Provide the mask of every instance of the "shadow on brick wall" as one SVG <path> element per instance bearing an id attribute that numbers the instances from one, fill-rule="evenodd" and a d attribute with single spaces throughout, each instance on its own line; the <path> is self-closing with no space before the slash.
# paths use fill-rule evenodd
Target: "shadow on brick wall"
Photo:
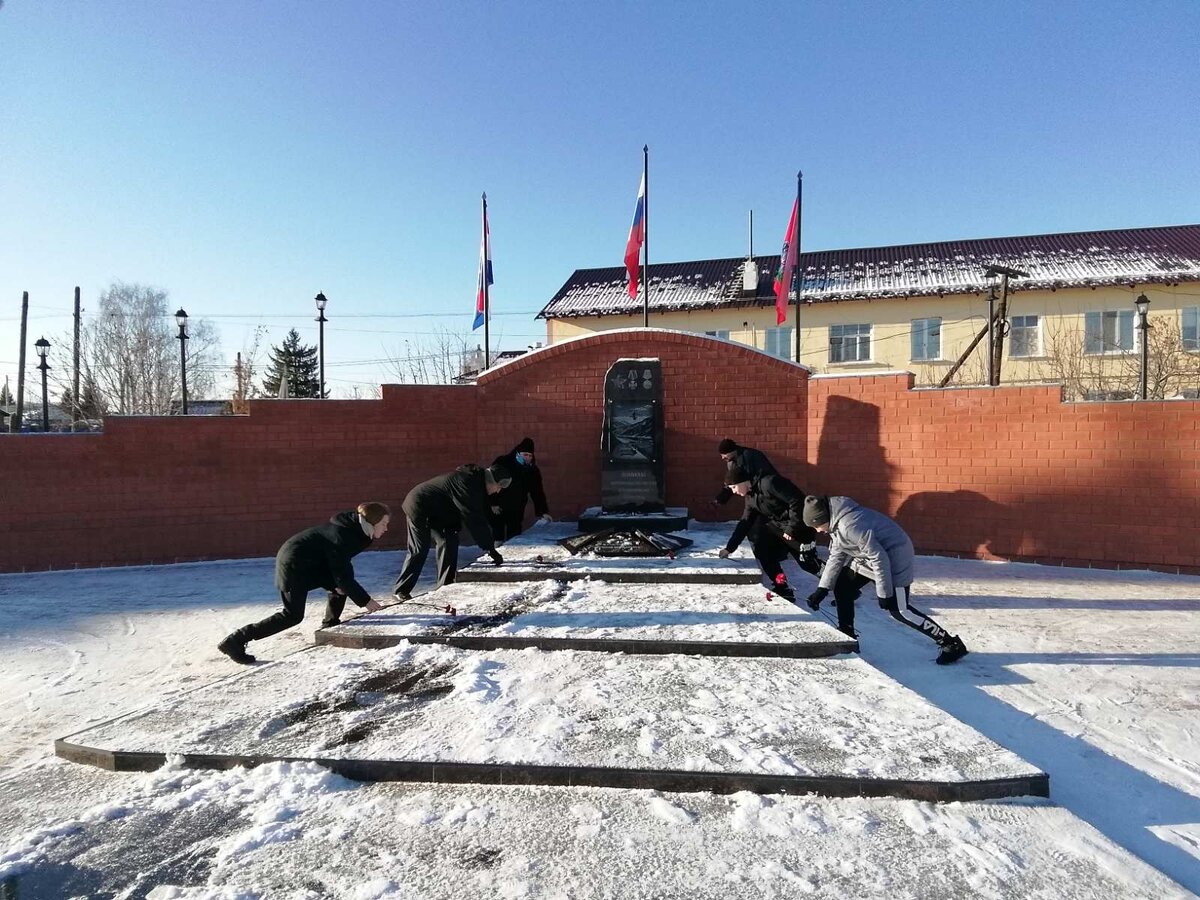
<path id="1" fill-rule="evenodd" d="M 834 395 L 827 399 L 816 461 L 810 485 L 806 485 L 812 493 L 848 496 L 865 506 L 886 511 L 891 493 L 895 467 L 887 460 L 880 433 L 881 410 L 876 404 L 864 402 L 851 397 Z"/>

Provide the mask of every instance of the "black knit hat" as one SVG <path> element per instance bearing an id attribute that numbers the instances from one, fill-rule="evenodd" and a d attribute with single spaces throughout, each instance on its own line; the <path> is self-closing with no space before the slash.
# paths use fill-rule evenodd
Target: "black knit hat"
<path id="1" fill-rule="evenodd" d="M 830 509 L 828 497 L 813 496 L 811 495 L 805 498 L 802 516 L 804 524 L 812 528 L 830 523 Z"/>
<path id="2" fill-rule="evenodd" d="M 534 443 L 532 439 L 526 436 L 515 448 L 515 452 L 527 452 L 531 453 L 535 452 L 534 447 Z"/>
<path id="3" fill-rule="evenodd" d="M 752 480 L 750 474 L 735 464 L 729 466 L 726 473 L 725 480 L 725 485 L 733 485 Z"/>
<path id="4" fill-rule="evenodd" d="M 731 439 L 725 438 L 720 441 L 718 448 L 720 454 L 731 453 L 738 449 L 738 444 Z"/>

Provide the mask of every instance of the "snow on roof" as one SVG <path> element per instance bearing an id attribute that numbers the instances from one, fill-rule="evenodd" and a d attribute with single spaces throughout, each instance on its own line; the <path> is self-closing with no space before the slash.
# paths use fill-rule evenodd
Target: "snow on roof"
<path id="1" fill-rule="evenodd" d="M 807 252 L 800 254 L 800 293 L 807 303 L 982 292 L 990 285 L 983 271 L 991 264 L 1027 271 L 1031 277 L 1010 280 L 1010 291 L 1123 284 L 1170 283 L 1200 281 L 1200 224 L 969 240 L 895 246 Z M 752 293 L 742 291 L 743 257 L 656 264 L 649 266 L 650 308 L 658 312 L 774 304 L 773 280 L 779 265 L 779 255 L 754 257 L 758 267 L 757 289 Z M 635 314 L 643 308 L 643 300 L 628 297 L 625 268 L 577 269 L 538 315 L 545 318 Z"/>

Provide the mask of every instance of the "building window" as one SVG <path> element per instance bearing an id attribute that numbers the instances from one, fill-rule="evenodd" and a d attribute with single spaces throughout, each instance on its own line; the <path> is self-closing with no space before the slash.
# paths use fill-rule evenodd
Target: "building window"
<path id="1" fill-rule="evenodd" d="M 940 339 L 941 323 L 941 317 L 912 320 L 911 339 L 911 360 L 917 361 L 941 360 L 941 343 Z"/>
<path id="2" fill-rule="evenodd" d="M 1023 315 L 1010 318 L 1010 342 L 1009 355 L 1014 358 L 1023 357 L 1032 357 L 1040 355 L 1040 339 L 1039 316 L 1035 315 Z"/>
<path id="3" fill-rule="evenodd" d="M 730 330 L 710 330 L 705 332 L 706 335 L 712 337 L 729 340 L 730 336 Z"/>
<path id="4" fill-rule="evenodd" d="M 829 335 L 829 351 L 830 363 L 838 363 L 871 361 L 871 324 L 858 324 L 856 325 L 831 325 Z"/>
<path id="5" fill-rule="evenodd" d="M 765 352 L 777 358 L 789 360 L 793 359 L 792 346 L 792 339 L 793 329 L 790 325 L 781 327 L 769 328 L 765 330 L 765 339 L 764 348 Z"/>
<path id="6" fill-rule="evenodd" d="M 1200 351 L 1200 307 L 1191 307 L 1182 309 L 1182 344 L 1184 350 L 1193 351 Z"/>
<path id="7" fill-rule="evenodd" d="M 1085 354 L 1097 354 L 1130 351 L 1134 348 L 1134 310 L 1091 312 L 1085 313 Z"/>

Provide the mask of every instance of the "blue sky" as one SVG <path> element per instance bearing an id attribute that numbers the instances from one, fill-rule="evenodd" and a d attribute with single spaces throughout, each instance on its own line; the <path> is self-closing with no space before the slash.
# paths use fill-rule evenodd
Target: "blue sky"
<path id="1" fill-rule="evenodd" d="M 316 344 L 313 295 L 329 296 L 326 375 L 336 396 L 390 376 L 378 360 L 429 340 L 438 328 L 470 331 L 478 257 L 480 193 L 488 192 L 495 271 L 493 345 L 508 349 L 544 339 L 544 324 L 532 317 L 576 268 L 620 265 L 640 173 L 642 144 L 650 145 L 650 261 L 738 256 L 746 252 L 746 211 L 755 210 L 755 252 L 778 252 L 799 168 L 805 170 L 804 248 L 811 249 L 1200 222 L 1200 1 L 1094 2 L 468 3 L 116 0 L 7 0 L 0 9 L 0 373 L 15 380 L 21 291 L 31 292 L 30 339 L 67 336 L 74 285 L 81 286 L 85 309 L 115 279 L 169 290 L 172 303 L 218 324 L 229 359 L 262 323 L 275 343 L 292 327 Z"/>

